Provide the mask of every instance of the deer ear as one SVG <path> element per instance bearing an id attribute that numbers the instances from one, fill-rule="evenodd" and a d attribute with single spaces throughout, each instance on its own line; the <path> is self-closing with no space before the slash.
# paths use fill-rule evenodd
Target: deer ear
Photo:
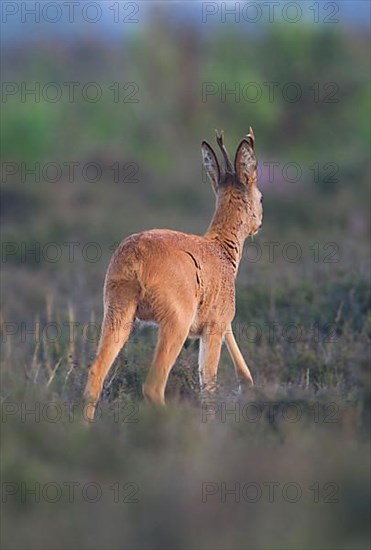
<path id="1" fill-rule="evenodd" d="M 256 183 L 256 174 L 257 162 L 254 150 L 255 139 L 251 129 L 246 138 L 241 141 L 237 149 L 234 162 L 235 172 L 237 175 L 239 181 L 243 184 L 248 185 Z"/>
<path id="2" fill-rule="evenodd" d="M 203 165 L 206 171 L 216 194 L 217 190 L 220 178 L 220 169 L 218 161 L 215 153 L 211 146 L 205 141 L 203 141 L 201 149 L 202 151 L 202 155 Z"/>

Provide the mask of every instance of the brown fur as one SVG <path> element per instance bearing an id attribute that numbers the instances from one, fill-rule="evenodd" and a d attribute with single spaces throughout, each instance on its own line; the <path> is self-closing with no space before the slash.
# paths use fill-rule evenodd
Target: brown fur
<path id="1" fill-rule="evenodd" d="M 88 417 L 92 419 L 107 374 L 118 353 L 129 337 L 135 318 L 158 323 L 159 333 L 154 358 L 143 388 L 145 399 L 157 404 L 164 404 L 165 388 L 169 373 L 187 337 L 200 338 L 199 366 L 202 389 L 211 392 L 215 386 L 217 369 L 224 337 L 239 379 L 252 384 L 252 377 L 233 336 L 231 324 L 235 314 L 235 281 L 245 238 L 258 232 L 262 221 L 261 194 L 256 185 L 256 159 L 254 151 L 255 140 L 252 128 L 238 147 L 233 168 L 223 142 L 223 135 L 217 135 L 217 141 L 223 153 L 226 169 L 221 173 L 216 155 L 211 147 L 206 142 L 202 143 L 203 162 L 217 197 L 215 213 L 208 229 L 204 236 L 191 235 L 171 230 L 152 230 L 132 235 L 123 241 L 113 255 L 107 271 L 104 288 L 104 318 L 97 357 L 90 371 L 84 395 L 88 405 Z"/>

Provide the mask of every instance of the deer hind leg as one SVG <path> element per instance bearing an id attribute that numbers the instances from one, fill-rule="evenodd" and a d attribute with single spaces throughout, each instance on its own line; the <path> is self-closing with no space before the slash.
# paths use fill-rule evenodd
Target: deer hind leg
<path id="1" fill-rule="evenodd" d="M 204 395 L 206 395 L 214 392 L 216 388 L 217 376 L 217 371 L 221 352 L 222 338 L 222 334 L 218 329 L 212 330 L 208 327 L 204 331 L 200 338 L 199 361 L 199 370 L 201 390 Z"/>
<path id="2" fill-rule="evenodd" d="M 86 415 L 89 420 L 93 420 L 96 406 L 100 396 L 106 376 L 120 350 L 126 342 L 129 337 L 134 321 L 137 305 L 136 301 L 132 300 L 120 304 L 119 308 L 108 305 L 105 309 L 105 313 L 103 322 L 102 331 L 97 356 L 89 372 L 88 378 L 84 393 L 84 400 L 86 404 Z"/>
<path id="3" fill-rule="evenodd" d="M 188 335 L 191 323 L 191 319 L 179 319 L 179 316 L 174 314 L 167 317 L 167 319 L 160 323 L 158 339 L 154 356 L 153 361 L 144 384 L 143 385 L 143 394 L 146 400 L 157 405 L 165 405 L 165 389 L 169 374 L 177 358 Z"/>
<path id="4" fill-rule="evenodd" d="M 253 379 L 250 371 L 245 361 L 234 337 L 231 326 L 229 326 L 225 338 L 226 344 L 229 352 L 232 358 L 234 364 L 236 375 L 239 381 L 247 383 L 252 386 L 253 384 Z"/>

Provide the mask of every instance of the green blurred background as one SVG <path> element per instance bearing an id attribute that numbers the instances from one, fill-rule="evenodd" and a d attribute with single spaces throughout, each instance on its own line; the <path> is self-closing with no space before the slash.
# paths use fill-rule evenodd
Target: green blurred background
<path id="1" fill-rule="evenodd" d="M 369 259 L 369 8 L 366 2 L 338 2 L 279 2 L 271 19 L 266 3 L 227 3 L 213 2 L 97 2 L 85 12 L 80 2 L 70 23 L 64 7 L 61 19 L 53 6 L 40 13 L 40 23 L 22 12 L 22 3 L 7 2 L 2 15 L 2 353 L 1 357 L 3 422 L 2 481 L 32 487 L 35 482 L 94 481 L 106 489 L 106 498 L 93 505 L 83 500 L 35 503 L 19 494 L 3 497 L 3 548 L 141 548 L 366 549 L 369 543 L 368 441 L 370 392 L 369 361 L 370 314 Z M 64 414 L 57 423 L 22 414 L 22 408 L 78 402 L 98 342 L 86 329 L 101 322 L 103 277 L 112 251 L 125 236 L 150 227 L 166 227 L 194 233 L 204 232 L 214 209 L 213 193 L 201 167 L 200 140 L 214 141 L 214 129 L 223 129 L 231 155 L 251 124 L 256 134 L 260 187 L 264 196 L 264 226 L 253 242 L 246 243 L 237 283 L 236 335 L 258 385 L 247 395 L 236 397 L 232 364 L 223 353 L 216 407 L 272 403 L 278 408 L 294 402 L 303 413 L 300 422 L 277 421 L 265 414 L 256 422 L 215 419 L 212 423 L 203 423 L 197 380 L 197 344 L 192 343 L 184 349 L 169 378 L 167 411 L 151 411 L 142 405 L 140 389 L 150 361 L 156 334 L 153 328 L 137 329 L 114 365 L 101 400 L 102 418 L 87 431 L 79 415 Z M 296 482 L 305 495 L 297 504 L 263 498 L 256 503 L 221 501 L 220 494 L 202 503 L 202 482 L 234 483 Z M 115 483 L 133 482 L 139 487 L 139 503 L 116 504 L 107 488 Z M 315 502 L 308 486 L 335 482 L 339 488 L 339 502 Z M 116 422 L 114 410 L 134 406 L 137 422 Z M 323 421 L 334 405 L 336 422 Z M 322 419 L 315 423 L 312 411 L 319 405 Z M 258 327 L 258 337 L 252 337 L 246 327 Z M 292 326 L 299 327 L 301 338 L 292 337 Z M 276 243 L 273 256 L 269 256 L 269 243 Z"/>

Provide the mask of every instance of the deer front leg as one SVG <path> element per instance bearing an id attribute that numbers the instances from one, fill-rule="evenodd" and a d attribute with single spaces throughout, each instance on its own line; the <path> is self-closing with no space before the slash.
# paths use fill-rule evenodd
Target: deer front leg
<path id="1" fill-rule="evenodd" d="M 207 394 L 215 391 L 217 379 L 217 372 L 220 356 L 223 335 L 219 329 L 207 327 L 203 332 L 200 339 L 199 358 L 199 367 L 200 383 L 202 392 Z"/>
<path id="2" fill-rule="evenodd" d="M 243 382 L 247 383 L 252 386 L 253 384 L 253 379 L 250 371 L 245 361 L 234 337 L 231 326 L 229 326 L 226 333 L 225 338 L 226 344 L 234 364 L 236 375 L 240 383 Z"/>

